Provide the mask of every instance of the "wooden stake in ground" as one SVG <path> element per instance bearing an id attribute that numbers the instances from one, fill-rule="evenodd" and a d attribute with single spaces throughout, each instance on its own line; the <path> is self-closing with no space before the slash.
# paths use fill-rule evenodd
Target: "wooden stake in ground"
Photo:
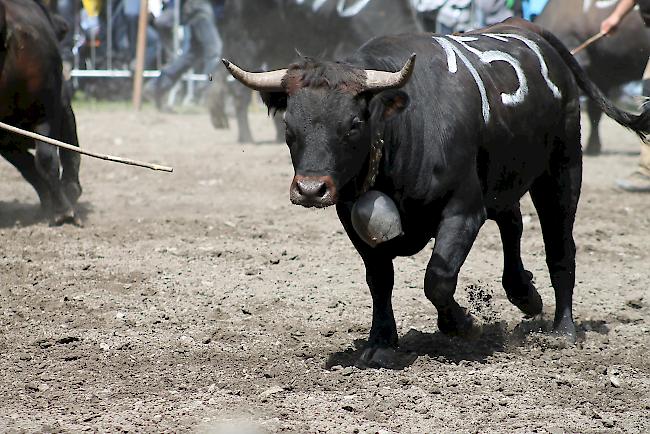
<path id="1" fill-rule="evenodd" d="M 173 168 L 165 166 L 149 163 L 103 154 L 91 152 L 75 146 L 32 132 L 18 128 L 2 122 L 0 122 L 0 128 L 24 136 L 44 142 L 55 146 L 95 158 L 116 162 L 128 165 L 143 167 L 158 171 L 173 172 Z"/>
<path id="2" fill-rule="evenodd" d="M 580 45 L 572 50 L 571 49 L 571 54 L 574 55 L 578 53 L 586 48 L 590 45 L 599 40 L 607 34 L 603 32 L 600 32 L 595 35 L 591 37 L 584 42 Z"/>
<path id="3" fill-rule="evenodd" d="M 143 78 L 146 44 L 146 36 L 148 12 L 148 0 L 140 0 L 140 5 L 137 40 L 136 53 L 136 63 L 134 75 L 133 92 L 132 101 L 133 99 L 133 105 L 136 110 L 140 110 L 142 102 L 142 94 Z"/>

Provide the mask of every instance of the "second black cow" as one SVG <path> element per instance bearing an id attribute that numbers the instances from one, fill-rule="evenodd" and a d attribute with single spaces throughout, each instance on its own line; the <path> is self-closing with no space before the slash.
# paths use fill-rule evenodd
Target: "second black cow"
<path id="1" fill-rule="evenodd" d="M 540 219 L 546 250 L 546 258 L 556 299 L 554 331 L 572 341 L 577 337 L 572 312 L 576 249 L 572 232 L 581 186 L 580 111 L 578 85 L 609 116 L 645 138 L 650 131 L 650 116 L 647 110 L 638 117 L 616 109 L 594 85 L 567 50 L 553 35 L 531 24 L 513 19 L 489 28 L 460 35 L 411 34 L 373 39 L 340 63 L 307 59 L 284 70 L 251 74 L 225 61 L 232 75 L 250 88 L 260 90 L 270 109 L 285 111 L 286 137 L 296 175 L 289 190 L 292 202 L 306 207 L 335 205 L 345 230 L 365 263 L 367 281 L 373 300 L 373 317 L 368 346 L 361 359 L 371 365 L 385 365 L 399 340 L 391 303 L 394 277 L 393 258 L 417 253 L 434 237 L 436 242 L 424 278 L 424 293 L 438 310 L 438 326 L 444 333 L 463 336 L 472 333 L 474 322 L 470 313 L 453 299 L 459 272 L 486 217 L 495 220 L 500 230 L 504 253 L 503 286 L 509 300 L 528 317 L 542 312 L 542 300 L 521 260 L 520 245 L 523 223 L 518 200 L 529 191 Z M 353 208 L 370 186 L 395 202 L 402 225 L 401 235 L 372 247 L 353 224 Z"/>

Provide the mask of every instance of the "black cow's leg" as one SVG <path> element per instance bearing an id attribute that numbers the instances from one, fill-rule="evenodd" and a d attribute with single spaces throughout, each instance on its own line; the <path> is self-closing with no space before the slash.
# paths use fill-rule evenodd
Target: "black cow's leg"
<path id="1" fill-rule="evenodd" d="M 575 259 L 576 249 L 573 237 L 573 226 L 581 188 L 582 166 L 579 137 L 579 120 L 576 109 L 575 116 L 568 116 L 569 132 L 568 147 L 556 142 L 554 147 L 555 151 L 549 163 L 550 169 L 533 183 L 530 194 L 539 216 L 545 245 L 547 263 L 556 300 L 556 306 L 553 329 L 556 333 L 564 335 L 571 341 L 575 342 L 576 334 L 572 313 L 572 298 L 575 281 Z"/>
<path id="2" fill-rule="evenodd" d="M 211 122 L 214 128 L 218 129 L 229 128 L 228 120 L 225 107 L 226 103 L 226 94 L 227 82 L 225 72 L 223 68 L 218 68 L 213 75 L 213 84 L 207 87 L 206 94 L 206 104 L 208 108 Z"/>
<path id="3" fill-rule="evenodd" d="M 373 302 L 373 313 L 372 324 L 366 349 L 361 357 L 362 361 L 370 365 L 390 365 L 390 360 L 383 364 L 380 357 L 386 357 L 387 353 L 377 354 L 377 349 L 396 348 L 398 344 L 398 338 L 391 300 L 394 281 L 394 272 L 392 258 L 367 245 L 358 237 L 351 224 L 350 214 L 351 204 L 339 203 L 337 209 L 339 217 L 348 235 L 364 262 L 366 269 L 366 281 L 370 290 Z"/>
<path id="4" fill-rule="evenodd" d="M 43 212 L 49 215 L 52 209 L 52 200 L 50 188 L 46 181 L 39 173 L 36 168 L 34 156 L 25 149 L 13 148 L 15 149 L 4 149 L 0 152 L 3 157 L 18 169 L 21 174 L 33 187 L 37 192 Z"/>
<path id="5" fill-rule="evenodd" d="M 238 128 L 238 139 L 239 143 L 252 143 L 253 139 L 249 124 L 248 109 L 252 100 L 252 93 L 249 89 L 245 89 L 238 85 L 240 83 L 233 83 L 229 82 L 229 89 L 233 96 Z"/>
<path id="6" fill-rule="evenodd" d="M 480 212 L 465 214 L 454 214 L 443 219 L 438 228 L 432 256 L 428 264 L 425 277 L 424 288 L 425 294 L 438 310 L 438 326 L 443 333 L 452 335 L 469 336 L 472 331 L 473 320 L 470 314 L 454 300 L 454 296 L 459 272 L 485 219 L 485 213 L 482 209 Z"/>
<path id="7" fill-rule="evenodd" d="M 286 128 L 285 124 L 281 116 L 276 114 L 273 118 L 274 123 L 276 132 L 276 142 L 280 143 L 284 143 L 286 139 L 285 137 L 286 131 L 285 133 Z"/>
<path id="8" fill-rule="evenodd" d="M 42 177 L 46 179 L 51 191 L 53 200 L 53 210 L 51 220 L 51 225 L 60 225 L 67 222 L 77 223 L 75 220 L 75 214 L 71 204 L 65 195 L 62 183 L 60 177 L 60 172 L 61 164 L 57 148 L 53 146 L 37 140 L 35 147 L 36 148 L 35 155 L 36 167 Z M 46 122 L 37 126 L 36 131 L 40 134 L 48 136 L 53 132 L 50 124 Z M 61 136 L 53 134 L 57 138 Z"/>
<path id="9" fill-rule="evenodd" d="M 602 149 L 599 132 L 599 125 L 602 115 L 602 110 L 598 107 L 597 103 L 590 99 L 588 99 L 586 106 L 588 117 L 590 121 L 591 127 L 590 133 L 586 147 L 584 151 L 584 155 L 596 156 L 600 154 Z"/>
<path id="10" fill-rule="evenodd" d="M 519 203 L 509 209 L 494 213 L 493 217 L 499 228 L 503 246 L 504 258 L 504 267 L 502 279 L 502 284 L 510 301 L 529 317 L 541 313 L 543 307 L 541 297 L 532 282 L 532 273 L 525 269 L 522 262 L 520 244 L 523 229 L 522 218 Z"/>

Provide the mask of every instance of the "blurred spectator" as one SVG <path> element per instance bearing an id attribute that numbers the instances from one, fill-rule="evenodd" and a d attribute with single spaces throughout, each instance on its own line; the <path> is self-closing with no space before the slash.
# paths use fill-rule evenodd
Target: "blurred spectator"
<path id="1" fill-rule="evenodd" d="M 624 179 L 620 179 L 616 183 L 618 187 L 626 191 L 633 192 L 650 192 L 650 144 L 643 143 L 641 149 L 641 156 L 637 170 Z M 601 32 L 608 34 L 615 32 L 623 18 L 637 5 L 639 6 L 639 11 L 647 26 L 650 26 L 650 0 L 620 0 L 611 15 L 604 20 L 601 24 Z M 649 60 L 643 76 L 643 96 L 650 97 L 650 60 Z M 644 34 L 639 37 L 647 37 Z"/>
<path id="2" fill-rule="evenodd" d="M 521 16 L 525 19 L 530 21 L 534 21 L 541 13 L 549 0 L 521 0 L 516 2 L 521 4 L 520 5 L 516 4 L 515 7 L 521 8 Z"/>
<path id="3" fill-rule="evenodd" d="M 446 0 L 411 0 L 411 3 L 423 27 L 423 30 L 429 32 L 436 32 L 437 14 L 441 7 L 445 4 Z"/>
<path id="4" fill-rule="evenodd" d="M 495 24 L 513 16 L 512 6 L 514 6 L 514 2 L 510 0 L 475 0 L 475 13 L 474 24 L 475 28 L 483 27 Z"/>
<path id="5" fill-rule="evenodd" d="M 473 10 L 472 0 L 447 0 L 443 6 L 440 8 L 437 17 L 436 33 L 447 34 L 457 32 L 464 32 L 472 29 L 474 26 L 472 18 L 472 8 Z"/>
<path id="6" fill-rule="evenodd" d="M 148 98 L 153 99 L 158 109 L 163 109 L 162 98 L 174 85 L 181 76 L 193 66 L 198 73 L 213 74 L 219 65 L 222 49 L 222 42 L 217 30 L 213 4 L 210 0 L 183 0 L 181 10 L 181 22 L 184 26 L 184 45 L 182 53 L 161 70 L 161 74 L 158 78 L 150 80 L 145 87 L 145 94 Z"/>

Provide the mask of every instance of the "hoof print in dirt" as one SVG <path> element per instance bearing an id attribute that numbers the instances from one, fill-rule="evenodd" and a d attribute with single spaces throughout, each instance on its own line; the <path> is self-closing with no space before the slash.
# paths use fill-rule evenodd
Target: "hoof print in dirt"
<path id="1" fill-rule="evenodd" d="M 417 359 L 417 355 L 414 353 L 401 352 L 396 349 L 388 347 L 369 347 L 364 350 L 356 364 L 359 369 L 374 368 L 397 369 L 402 369 L 412 364 Z"/>

